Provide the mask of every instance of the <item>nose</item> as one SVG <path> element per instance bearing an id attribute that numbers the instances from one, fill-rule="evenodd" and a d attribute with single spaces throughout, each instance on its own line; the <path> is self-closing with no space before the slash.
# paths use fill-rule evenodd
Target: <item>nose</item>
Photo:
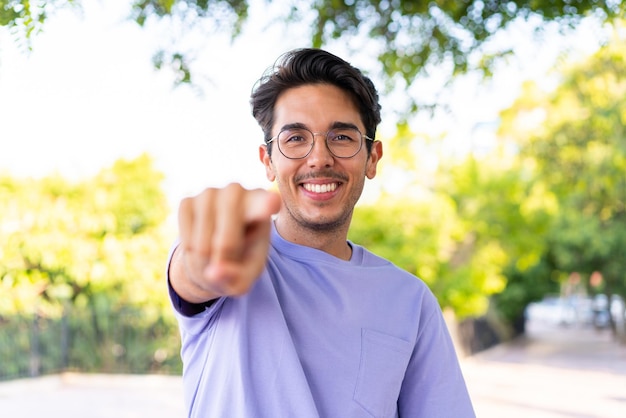
<path id="1" fill-rule="evenodd" d="M 328 167 L 333 165 L 334 161 L 334 157 L 331 153 L 327 145 L 326 140 L 326 135 L 321 133 L 314 133 L 313 147 L 311 151 L 307 157 L 307 162 L 310 167 Z"/>

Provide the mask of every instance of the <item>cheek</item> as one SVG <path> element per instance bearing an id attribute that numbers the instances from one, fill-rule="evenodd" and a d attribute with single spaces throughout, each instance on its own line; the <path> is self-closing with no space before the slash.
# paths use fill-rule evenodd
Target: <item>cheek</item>
<path id="1" fill-rule="evenodd" d="M 266 166 L 266 170 L 268 177 L 271 176 L 273 181 L 281 183 L 285 186 L 287 186 L 301 169 L 301 160 L 290 160 L 274 155 L 272 161 Z"/>

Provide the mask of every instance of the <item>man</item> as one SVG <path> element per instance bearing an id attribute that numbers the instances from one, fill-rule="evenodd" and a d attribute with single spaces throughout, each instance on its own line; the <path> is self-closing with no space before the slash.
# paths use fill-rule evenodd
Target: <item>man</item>
<path id="1" fill-rule="evenodd" d="M 367 178 L 373 178 L 384 149 L 374 138 L 380 119 L 379 97 L 371 81 L 353 66 L 326 51 L 302 48 L 288 53 L 260 80 L 252 94 L 252 112 L 265 134 L 265 144 L 258 149 L 268 179 L 277 183 L 279 194 L 261 190 L 245 190 L 235 183 L 222 189 L 208 189 L 195 197 L 182 200 L 179 211 L 180 242 L 171 255 L 168 273 L 171 297 L 181 329 L 184 388 L 189 417 L 347 418 L 354 417 L 475 417 L 451 340 L 436 300 L 422 281 L 346 239 L 352 215 Z"/>

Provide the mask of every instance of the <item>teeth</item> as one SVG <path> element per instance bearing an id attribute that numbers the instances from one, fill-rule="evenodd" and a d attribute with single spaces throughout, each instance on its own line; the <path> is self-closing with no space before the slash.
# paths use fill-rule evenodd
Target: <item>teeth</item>
<path id="1" fill-rule="evenodd" d="M 337 183 L 323 184 L 310 184 L 306 183 L 305 182 L 304 187 L 307 191 L 315 193 L 325 193 L 334 191 L 337 187 Z"/>

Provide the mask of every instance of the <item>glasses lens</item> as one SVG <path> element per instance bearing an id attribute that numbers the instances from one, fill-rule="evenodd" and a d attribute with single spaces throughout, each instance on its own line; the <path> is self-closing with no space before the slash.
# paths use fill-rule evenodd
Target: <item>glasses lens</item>
<path id="1" fill-rule="evenodd" d="M 327 143 L 330 150 L 335 156 L 342 158 L 347 158 L 353 156 L 360 151 L 362 140 L 362 135 L 358 130 L 350 128 L 344 129 L 336 129 L 328 132 L 327 137 Z"/>
<path id="2" fill-rule="evenodd" d="M 288 158 L 296 159 L 305 157 L 309 152 L 313 144 L 313 134 L 305 129 L 288 129 L 281 132 L 280 133 L 277 138 L 280 151 Z"/>
<path id="3" fill-rule="evenodd" d="M 314 134 L 306 129 L 287 129 L 280 132 L 277 138 L 278 147 L 281 153 L 286 157 L 292 159 L 297 159 L 306 157 L 314 146 Z M 335 129 L 328 132 L 326 136 L 326 143 L 331 153 L 335 156 L 341 158 L 349 158 L 355 155 L 360 151 L 362 144 L 362 135 L 357 129 L 349 128 L 343 129 Z"/>

